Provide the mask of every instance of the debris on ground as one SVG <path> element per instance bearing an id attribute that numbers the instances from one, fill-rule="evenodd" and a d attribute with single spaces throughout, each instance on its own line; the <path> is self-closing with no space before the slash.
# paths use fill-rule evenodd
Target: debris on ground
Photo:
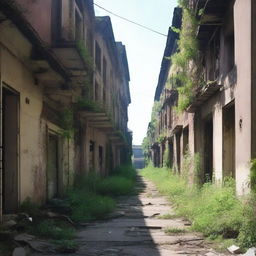
<path id="1" fill-rule="evenodd" d="M 227 249 L 230 253 L 235 254 L 240 254 L 241 252 L 241 251 L 240 247 L 236 246 L 237 245 L 233 245 L 227 248 Z"/>

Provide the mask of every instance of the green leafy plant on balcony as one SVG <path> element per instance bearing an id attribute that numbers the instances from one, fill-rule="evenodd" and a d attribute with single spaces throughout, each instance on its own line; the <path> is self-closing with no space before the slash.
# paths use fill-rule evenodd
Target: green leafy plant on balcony
<path id="1" fill-rule="evenodd" d="M 76 102 L 76 106 L 78 110 L 82 110 L 94 112 L 98 113 L 103 112 L 105 112 L 103 106 L 99 103 L 90 99 L 83 97 L 79 97 Z"/>
<path id="2" fill-rule="evenodd" d="M 172 64 L 173 73 L 172 77 L 172 81 L 176 83 L 172 86 L 177 88 L 179 95 L 177 111 L 184 111 L 188 106 L 191 102 L 194 96 L 195 88 L 198 86 L 200 78 L 199 72 L 200 68 L 200 64 L 198 50 L 198 41 L 196 37 L 198 22 L 195 15 L 193 10 L 189 7 L 189 1 L 183 0 L 179 0 L 179 4 L 183 11 L 182 21 L 182 25 L 181 29 L 173 28 L 174 32 L 179 33 L 178 50 L 175 54 L 170 57 Z"/>
<path id="3" fill-rule="evenodd" d="M 160 143 L 161 143 L 165 140 L 166 136 L 166 133 L 161 133 L 157 138 L 157 142 Z"/>
<path id="4" fill-rule="evenodd" d="M 90 53 L 86 47 L 84 46 L 86 45 L 84 41 L 82 40 L 78 41 L 77 40 L 76 45 L 78 50 L 85 63 L 88 73 L 90 76 L 93 73 L 94 69 L 94 62 L 92 57 Z"/>

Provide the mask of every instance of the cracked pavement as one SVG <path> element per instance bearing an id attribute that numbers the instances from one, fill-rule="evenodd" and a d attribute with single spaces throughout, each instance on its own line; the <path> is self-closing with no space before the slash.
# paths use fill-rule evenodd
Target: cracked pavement
<path id="1" fill-rule="evenodd" d="M 160 256 L 193 255 L 203 255 L 207 256 L 224 255 L 216 252 L 210 248 L 208 243 L 206 243 L 201 235 L 188 230 L 190 223 L 186 220 L 181 218 L 165 219 L 160 219 L 159 216 L 166 214 L 174 214 L 174 210 L 165 197 L 160 195 L 153 184 L 142 177 L 138 176 L 137 180 L 136 189 L 139 191 L 137 195 L 122 197 L 119 200 L 118 206 L 113 218 L 107 220 L 90 223 L 85 223 L 83 227 L 78 230 L 75 240 L 79 246 L 78 252 L 64 255 L 78 256 L 80 255 L 91 256 Z M 179 234 L 174 233 L 169 235 L 164 232 L 167 227 L 186 230 L 186 232 Z M 52 254 L 34 253 L 33 256 L 63 255 L 64 254 Z"/>

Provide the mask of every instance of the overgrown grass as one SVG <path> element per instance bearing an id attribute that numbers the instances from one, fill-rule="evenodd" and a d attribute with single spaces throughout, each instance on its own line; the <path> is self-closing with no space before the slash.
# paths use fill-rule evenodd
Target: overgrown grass
<path id="1" fill-rule="evenodd" d="M 117 196 L 123 195 L 127 195 L 132 193 L 135 182 L 136 172 L 133 167 L 128 165 L 118 167 L 114 170 L 109 177 L 104 178 L 100 177 L 96 172 L 92 172 L 85 176 L 79 177 L 77 179 L 75 190 L 70 191 L 68 194 L 67 201 L 70 206 L 72 210 L 72 219 L 76 221 L 88 221 L 92 220 L 101 219 L 105 217 L 114 210 L 116 206 L 116 201 L 113 199 Z"/>
<path id="2" fill-rule="evenodd" d="M 59 221 L 59 222 L 52 220 L 44 220 L 32 227 L 32 233 L 38 236 L 49 239 L 56 240 L 69 240 L 73 238 L 75 234 L 75 232 L 74 228 L 68 227 L 66 223 L 62 222 Z"/>
<path id="3" fill-rule="evenodd" d="M 112 198 L 105 196 L 100 195 L 95 193 L 96 192 L 91 192 L 85 189 L 83 190 L 75 190 L 68 193 L 68 195 L 67 200 L 70 205 L 71 209 L 72 209 L 71 218 L 75 221 L 81 222 L 82 221 L 88 221 L 92 220 L 101 219 L 114 210 L 116 206 L 116 203 Z"/>
<path id="4" fill-rule="evenodd" d="M 169 235 L 176 234 L 180 234 L 188 232 L 184 229 L 176 228 L 174 228 L 169 227 L 165 229 L 164 232 Z"/>
<path id="5" fill-rule="evenodd" d="M 0 255 L 3 256 L 11 256 L 12 254 L 13 249 L 15 248 L 13 244 L 14 243 L 12 243 L 9 241 L 0 241 Z"/>
<path id="6" fill-rule="evenodd" d="M 166 214 L 158 216 L 158 219 L 174 219 L 178 217 L 178 215 L 174 214 Z"/>
<path id="7" fill-rule="evenodd" d="M 112 176 L 113 177 L 109 177 L 99 182 L 97 189 L 99 193 L 105 195 L 118 196 L 123 195 L 127 195 L 132 193 L 134 184 L 133 180 L 128 179 L 124 177 Z"/>
<path id="8" fill-rule="evenodd" d="M 219 186 L 209 183 L 204 184 L 202 187 L 195 187 L 188 186 L 185 180 L 179 176 L 174 174 L 169 170 L 165 168 L 159 169 L 150 166 L 140 172 L 141 174 L 155 183 L 161 193 L 168 196 L 171 201 L 176 207 L 176 211 L 177 215 L 185 217 L 192 221 L 192 230 L 198 231 L 213 239 L 221 237 L 230 239 L 232 238 L 243 248 L 247 248 L 256 245 L 256 218 L 255 214 L 256 210 L 256 196 L 252 195 L 249 200 L 240 201 L 236 196 L 234 182 L 231 180 L 226 181 L 223 186 Z"/>

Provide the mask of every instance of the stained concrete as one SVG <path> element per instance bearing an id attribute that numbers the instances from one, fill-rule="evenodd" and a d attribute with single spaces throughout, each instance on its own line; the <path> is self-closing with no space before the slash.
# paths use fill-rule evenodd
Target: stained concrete
<path id="1" fill-rule="evenodd" d="M 153 184 L 140 177 L 137 182 L 137 186 L 144 189 L 137 196 L 133 196 L 120 198 L 117 211 L 124 213 L 118 218 L 86 224 L 88 225 L 80 229 L 77 234 L 75 241 L 79 244 L 79 249 L 76 253 L 68 254 L 74 256 L 82 255 L 91 256 L 148 256 L 203 255 L 222 255 L 209 248 L 209 244 L 206 243 L 201 235 L 189 231 L 189 222 L 183 218 L 163 219 L 159 219 L 158 215 L 170 214 L 174 214 L 173 208 L 164 196 L 160 196 Z M 177 235 L 168 235 L 163 231 L 168 227 L 184 229 L 187 232 Z M 32 256 L 41 255 L 47 256 L 53 254 L 34 254 Z M 60 256 L 61 254 L 54 254 Z"/>

